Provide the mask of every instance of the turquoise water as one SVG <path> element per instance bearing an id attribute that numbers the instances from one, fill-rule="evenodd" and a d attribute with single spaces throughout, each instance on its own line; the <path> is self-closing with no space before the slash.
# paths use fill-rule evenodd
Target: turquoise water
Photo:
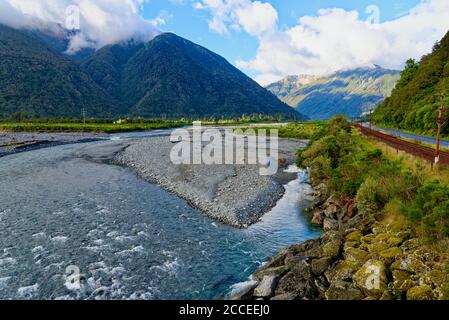
<path id="1" fill-rule="evenodd" d="M 0 299 L 215 299 L 225 296 L 234 284 L 245 281 L 252 272 L 271 255 L 287 245 L 319 236 L 321 231 L 310 226 L 301 209 L 309 202 L 304 196 L 310 189 L 305 172 L 298 172 L 298 179 L 288 184 L 286 194 L 275 209 L 264 217 L 262 221 L 245 230 L 239 230 L 212 221 L 180 199 L 156 186 L 141 180 L 125 168 L 104 164 L 92 163 L 73 155 L 80 145 L 67 145 L 7 156 L 0 159 Z M 78 268 L 81 273 L 79 287 L 68 289 L 66 273 L 69 266 Z"/>

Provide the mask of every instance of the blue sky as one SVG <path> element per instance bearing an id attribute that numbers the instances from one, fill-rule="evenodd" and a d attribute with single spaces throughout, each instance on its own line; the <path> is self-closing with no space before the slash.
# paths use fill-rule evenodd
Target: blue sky
<path id="1" fill-rule="evenodd" d="M 150 19 L 161 14 L 166 17 L 166 24 L 159 27 L 164 31 L 170 31 L 204 46 L 228 59 L 232 63 L 241 60 L 249 60 L 255 57 L 259 43 L 256 38 L 243 31 L 229 33 L 225 35 L 219 34 L 209 29 L 208 24 L 209 13 L 194 8 L 193 1 L 183 0 L 151 0 L 144 5 L 143 16 Z M 357 10 L 363 19 L 367 17 L 365 10 L 370 5 L 377 5 L 380 9 L 380 18 L 382 22 L 394 19 L 405 14 L 419 3 L 419 0 L 399 0 L 395 1 L 387 0 L 377 1 L 367 0 L 270 0 L 263 2 L 268 2 L 278 11 L 280 28 L 291 27 L 295 25 L 300 17 L 307 15 L 316 15 L 319 10 L 325 8 L 342 8 L 348 11 Z"/>
<path id="2" fill-rule="evenodd" d="M 449 0 L 242 0 L 26 0 L 0 0 L 0 22 L 13 27 L 49 28 L 67 24 L 67 8 L 76 7 L 80 23 L 76 33 L 70 40 L 69 53 L 85 47 L 100 48 L 108 44 L 118 43 L 132 39 L 148 41 L 160 32 L 173 32 L 218 53 L 261 84 L 267 84 L 289 75 L 307 74 L 324 75 L 342 70 L 379 65 L 385 68 L 401 70 L 408 58 L 419 59 L 430 52 L 432 48 L 449 30 Z"/>

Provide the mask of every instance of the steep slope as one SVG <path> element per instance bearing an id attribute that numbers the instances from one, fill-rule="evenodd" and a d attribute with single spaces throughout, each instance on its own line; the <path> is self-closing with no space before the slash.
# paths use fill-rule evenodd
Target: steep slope
<path id="1" fill-rule="evenodd" d="M 277 83 L 267 86 L 269 90 L 278 95 L 280 99 L 294 108 L 299 112 L 312 119 L 328 119 L 338 114 L 342 114 L 352 117 L 358 117 L 364 113 L 371 110 L 389 95 L 399 77 L 398 71 L 384 69 L 380 67 L 376 66 L 373 68 L 360 68 L 352 70 L 338 72 L 328 77 L 316 78 L 309 76 L 303 76 L 299 79 L 307 79 L 304 84 L 298 82 L 297 78 L 286 78 Z M 293 84 L 290 79 L 296 80 Z M 281 91 L 277 88 L 283 88 Z"/>
<path id="2" fill-rule="evenodd" d="M 374 121 L 379 124 L 411 130 L 424 132 L 435 133 L 441 93 L 445 95 L 445 104 L 447 107 L 449 100 L 449 31 L 442 40 L 435 45 L 431 53 L 423 57 L 418 65 L 414 60 L 409 60 L 406 67 L 401 75 L 401 80 L 399 81 L 390 98 L 386 99 L 384 103 L 380 105 L 373 116 Z M 446 125 L 443 129 L 445 134 L 449 134 L 449 129 Z"/>
<path id="3" fill-rule="evenodd" d="M 91 76 L 94 81 L 108 92 L 112 96 L 119 100 L 123 98 L 122 86 L 123 72 L 126 65 L 131 57 L 144 47 L 145 44 L 129 42 L 130 43 L 122 44 L 110 45 L 103 48 L 94 53 L 82 66 Z M 130 105 L 132 104 L 130 102 L 124 101 L 125 104 Z"/>
<path id="4" fill-rule="evenodd" d="M 78 65 L 54 51 L 36 38 L 23 31 L 16 30 L 0 25 L 0 114 L 12 114 L 18 112 L 25 112 L 30 115 L 36 115 L 48 117 L 79 117 L 83 107 L 92 116 L 105 117 L 120 113 L 119 104 L 115 102 L 84 72 L 80 69 Z"/>
<path id="5" fill-rule="evenodd" d="M 169 115 L 173 117 L 185 116 L 190 117 L 200 116 L 229 117 L 260 114 L 267 115 L 279 115 L 283 117 L 297 118 L 299 114 L 280 101 L 276 97 L 233 66 L 220 56 L 206 49 L 187 40 L 170 33 L 165 33 L 155 38 L 138 51 L 129 60 L 123 70 L 123 77 L 121 83 L 122 100 L 132 106 L 131 113 L 137 115 L 148 116 Z"/>

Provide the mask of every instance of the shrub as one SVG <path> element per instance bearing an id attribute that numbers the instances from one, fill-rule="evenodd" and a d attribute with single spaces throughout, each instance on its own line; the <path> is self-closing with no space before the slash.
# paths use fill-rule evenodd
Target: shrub
<path id="1" fill-rule="evenodd" d="M 449 186 L 437 180 L 433 181 L 429 182 L 419 189 L 417 194 L 404 210 L 413 221 L 422 223 L 425 231 L 430 237 L 449 236 Z"/>

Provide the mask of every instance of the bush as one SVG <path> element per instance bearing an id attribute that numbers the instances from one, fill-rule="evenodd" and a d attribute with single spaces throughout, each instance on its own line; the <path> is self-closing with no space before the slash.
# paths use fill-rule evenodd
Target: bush
<path id="1" fill-rule="evenodd" d="M 378 212 L 382 209 L 386 202 L 384 198 L 385 196 L 382 191 L 380 184 L 373 178 L 369 176 L 363 183 L 360 187 L 357 193 L 356 200 L 358 208 L 361 213 L 370 214 Z"/>
<path id="2" fill-rule="evenodd" d="M 449 236 L 449 186 L 437 180 L 429 182 L 419 189 L 417 194 L 404 210 L 411 219 L 422 224 L 427 235 L 432 237 Z"/>

